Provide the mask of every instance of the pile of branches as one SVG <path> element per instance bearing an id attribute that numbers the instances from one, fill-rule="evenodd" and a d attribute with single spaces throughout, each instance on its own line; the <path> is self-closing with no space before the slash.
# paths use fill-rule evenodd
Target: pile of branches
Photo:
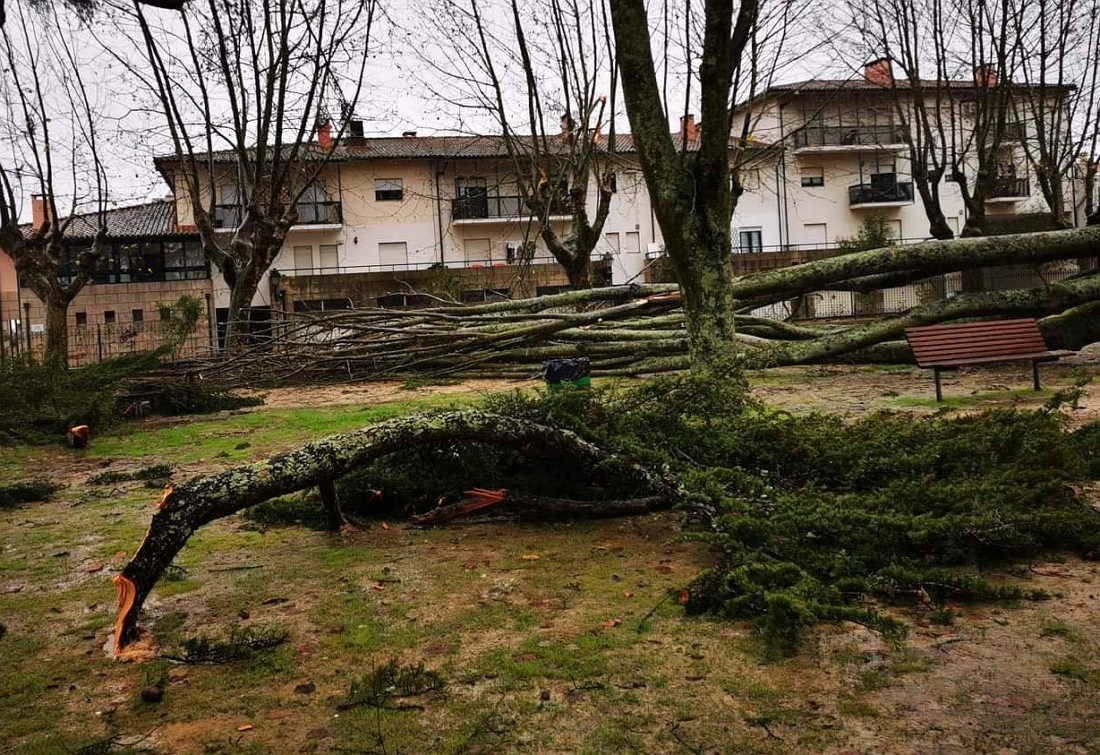
<path id="1" fill-rule="evenodd" d="M 398 509 L 411 525 L 446 525 L 457 517 L 546 519 L 635 515 L 679 506 L 691 531 L 711 545 L 713 566 L 675 594 L 689 612 L 707 612 L 756 622 L 770 656 L 793 651 L 804 631 L 820 622 L 853 621 L 900 640 L 906 625 L 888 605 L 905 605 L 949 621 L 956 603 L 1049 598 L 1008 575 L 1030 560 L 1055 552 L 1100 558 L 1100 513 L 1090 505 L 1077 482 L 1100 475 L 1100 423 L 1071 432 L 1056 400 L 1039 412 L 1002 411 L 962 416 L 875 415 L 855 421 L 842 417 L 771 412 L 750 398 L 744 378 L 732 367 L 721 378 L 692 374 L 588 390 L 518 391 L 488 395 L 478 409 L 415 414 L 326 438 L 269 459 L 168 486 L 134 557 L 115 579 L 120 601 L 115 634 L 119 650 L 138 636 L 140 607 L 195 531 L 216 519 L 290 499 L 327 513 L 333 530 L 345 526 L 345 514 L 393 520 Z M 450 504 L 465 490 L 467 501 Z"/>
<path id="2" fill-rule="evenodd" d="M 627 376 L 684 370 L 688 365 L 687 333 L 679 286 L 675 284 L 643 284 L 574 291 L 544 297 L 466 305 L 440 301 L 437 306 L 414 310 L 361 309 L 302 315 L 286 325 L 268 342 L 227 356 L 172 366 L 175 374 L 188 374 L 216 386 L 296 382 L 327 382 L 419 376 L 522 378 L 536 376 L 543 361 L 553 358 L 589 357 L 595 376 Z M 1100 227 L 1066 231 L 943 241 L 857 252 L 795 266 L 746 275 L 731 283 L 737 306 L 734 349 L 762 366 L 835 361 L 906 361 L 911 358 L 902 339 L 906 327 L 967 318 L 1037 315 L 1052 348 L 1076 348 L 1100 338 L 1100 273 L 1088 266 L 1070 279 L 1034 289 L 969 293 L 916 306 L 906 312 L 870 322 L 840 326 L 808 326 L 750 314 L 767 306 L 790 303 L 820 290 L 867 292 L 916 283 L 937 275 L 994 265 L 1015 264 L 1035 266 L 1094 255 L 1100 246 Z"/>

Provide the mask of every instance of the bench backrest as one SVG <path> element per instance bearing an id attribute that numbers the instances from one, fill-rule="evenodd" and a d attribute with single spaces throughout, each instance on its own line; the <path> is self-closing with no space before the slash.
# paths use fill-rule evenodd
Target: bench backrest
<path id="1" fill-rule="evenodd" d="M 974 359 L 989 359 L 1041 353 L 1048 350 L 1035 318 L 1005 320 L 933 325 L 907 328 L 905 334 L 918 366 L 948 365 L 956 361 Z"/>

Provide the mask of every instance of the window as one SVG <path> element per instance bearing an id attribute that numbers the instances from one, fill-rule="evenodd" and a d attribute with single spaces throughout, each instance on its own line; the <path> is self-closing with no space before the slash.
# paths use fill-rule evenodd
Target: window
<path id="1" fill-rule="evenodd" d="M 321 184 L 315 182 L 305 189 L 297 204 L 298 218 L 298 224 L 337 224 L 341 222 L 340 203 L 332 200 L 327 191 Z"/>
<path id="2" fill-rule="evenodd" d="M 293 256 L 295 272 L 307 274 L 312 273 L 313 261 L 312 246 L 304 245 L 302 246 L 293 246 Z"/>
<path id="3" fill-rule="evenodd" d="M 132 322 L 136 323 L 140 323 L 144 321 L 144 314 L 142 309 L 131 309 Z"/>
<path id="4" fill-rule="evenodd" d="M 464 257 L 466 262 L 471 263 L 488 263 L 491 259 L 491 240 L 487 238 L 464 239 Z"/>
<path id="5" fill-rule="evenodd" d="M 892 240 L 896 241 L 902 239 L 902 223 L 901 219 L 887 219 L 884 224 L 888 237 Z"/>
<path id="6" fill-rule="evenodd" d="M 220 197 L 214 208 L 214 226 L 220 228 L 230 228 L 239 226 L 242 218 L 241 207 L 241 198 L 238 191 L 238 187 L 234 184 L 224 184 L 219 189 Z"/>
<path id="7" fill-rule="evenodd" d="M 319 246 L 320 266 L 322 274 L 333 274 L 339 272 L 338 245 L 323 244 Z"/>
<path id="8" fill-rule="evenodd" d="M 407 262 L 407 242 L 381 242 L 378 244 L 379 260 L 380 264 L 385 265 L 405 265 Z"/>
<path id="9" fill-rule="evenodd" d="M 640 253 L 640 237 L 638 232 L 626 232 L 624 235 L 624 251 L 629 254 L 633 254 Z"/>
<path id="10" fill-rule="evenodd" d="M 604 234 L 605 242 L 614 254 L 618 254 L 620 250 L 620 236 L 618 232 L 609 232 Z"/>
<path id="11" fill-rule="evenodd" d="M 509 298 L 510 290 L 506 288 L 498 288 L 496 289 L 486 289 L 464 290 L 461 295 L 461 301 L 464 303 L 487 302 L 507 300 Z"/>
<path id="12" fill-rule="evenodd" d="M 744 253 L 760 252 L 762 249 L 762 231 L 759 229 L 747 229 L 739 231 L 738 238 L 738 247 L 737 252 Z"/>
<path id="13" fill-rule="evenodd" d="M 568 285 L 548 285 L 546 286 L 538 286 L 536 289 L 536 296 L 540 297 L 544 296 L 553 295 L 566 292 L 571 291 L 572 287 Z"/>
<path id="14" fill-rule="evenodd" d="M 824 179 L 823 168 L 819 167 L 807 167 L 801 168 L 801 185 L 804 187 L 819 187 L 824 186 Z"/>
<path id="15" fill-rule="evenodd" d="M 87 312 L 77 312 L 75 315 L 75 323 L 77 327 L 87 327 Z"/>
<path id="16" fill-rule="evenodd" d="M 168 254 L 169 248 L 173 244 L 165 244 L 165 280 L 183 279 L 192 280 L 209 278 L 209 269 L 200 241 L 182 241 L 182 263 L 174 269 Z"/>
<path id="17" fill-rule="evenodd" d="M 112 310 L 108 310 L 103 312 L 104 323 L 110 325 L 116 322 L 116 312 Z"/>
<path id="18" fill-rule="evenodd" d="M 399 178 L 387 178 L 383 179 L 375 179 L 375 201 L 401 201 L 403 198 L 403 179 Z"/>

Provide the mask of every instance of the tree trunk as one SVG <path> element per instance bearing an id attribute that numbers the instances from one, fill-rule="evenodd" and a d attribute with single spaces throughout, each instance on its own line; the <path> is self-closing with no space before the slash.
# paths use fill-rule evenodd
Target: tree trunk
<path id="1" fill-rule="evenodd" d="M 725 249 L 719 241 L 711 240 L 712 247 L 700 246 L 683 254 L 685 261 L 677 265 L 683 300 L 690 358 L 694 369 L 706 371 L 717 365 L 729 356 L 736 330 L 734 320 L 736 304 L 732 286 L 732 266 L 728 245 L 729 239 L 727 230 Z"/>
<path id="2" fill-rule="evenodd" d="M 576 262 L 566 267 L 566 272 L 570 287 L 574 290 L 583 290 L 591 287 L 591 266 L 590 255 L 585 255 L 585 258 L 578 258 Z"/>
<path id="3" fill-rule="evenodd" d="M 649 496 L 662 494 L 671 506 L 678 499 L 679 489 L 674 482 L 594 446 L 569 431 L 485 412 L 469 410 L 440 414 L 403 417 L 349 433 L 335 435 L 263 461 L 190 480 L 179 486 L 166 488 L 140 548 L 115 579 L 120 605 L 115 627 L 116 652 L 133 639 L 138 612 L 155 583 L 197 528 L 277 496 L 320 486 L 334 524 L 339 509 L 330 482 L 381 457 L 415 446 L 464 443 L 503 445 L 530 455 L 564 458 L 597 486 L 613 479 Z"/>
<path id="4" fill-rule="evenodd" d="M 251 265 L 245 271 L 241 271 L 236 277 L 230 291 L 229 310 L 225 334 L 225 348 L 230 351 L 238 351 L 246 347 L 249 342 L 249 327 L 252 302 L 258 289 L 260 275 L 255 274 Z"/>
<path id="5" fill-rule="evenodd" d="M 931 184 L 929 179 L 925 177 L 919 180 L 914 175 L 914 181 L 917 186 L 926 215 L 929 221 L 929 232 L 932 238 L 940 240 L 948 240 L 954 238 L 954 233 L 947 223 L 937 191 Z"/>
<path id="6" fill-rule="evenodd" d="M 67 369 L 68 365 L 68 324 L 67 320 L 68 302 L 64 297 L 57 294 L 51 294 L 45 299 L 46 313 L 46 333 L 44 363 L 52 367 Z"/>

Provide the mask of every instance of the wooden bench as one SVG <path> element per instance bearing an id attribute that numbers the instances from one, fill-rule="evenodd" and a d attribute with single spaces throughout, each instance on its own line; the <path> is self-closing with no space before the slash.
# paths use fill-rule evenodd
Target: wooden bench
<path id="1" fill-rule="evenodd" d="M 937 402 L 943 401 L 940 377 L 941 371 L 965 366 L 1017 361 L 1031 361 L 1034 390 L 1041 390 L 1038 365 L 1042 361 L 1054 361 L 1073 352 L 1049 350 L 1034 318 L 933 325 L 908 328 L 904 333 L 919 367 L 933 369 Z"/>

